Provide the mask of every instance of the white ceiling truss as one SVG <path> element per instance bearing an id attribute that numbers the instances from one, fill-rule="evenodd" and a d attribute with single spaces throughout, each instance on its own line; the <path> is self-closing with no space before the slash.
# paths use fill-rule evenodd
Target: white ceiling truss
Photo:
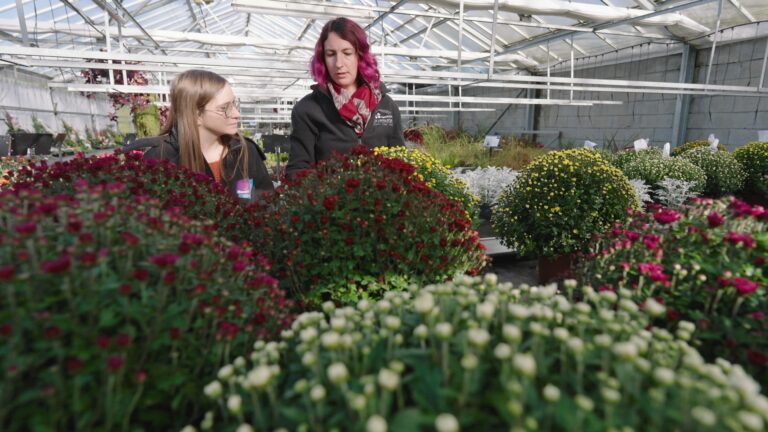
<path id="1" fill-rule="evenodd" d="M 215 70 L 230 79 L 242 101 L 287 103 L 305 94 L 312 83 L 308 73 L 308 63 L 321 28 L 330 17 L 345 16 L 355 20 L 365 28 L 385 81 L 399 101 L 407 101 L 410 112 L 418 102 L 468 104 L 467 110 L 474 104 L 521 103 L 593 105 L 607 101 L 581 99 L 582 91 L 765 96 L 762 79 L 758 86 L 731 86 L 709 80 L 707 84 L 682 84 L 675 82 L 640 82 L 628 80 L 593 80 L 579 77 L 577 71 L 594 63 L 634 61 L 636 49 L 647 57 L 678 54 L 686 43 L 703 50 L 739 39 L 768 37 L 768 0 L 324 0 L 58 0 L 0 0 L 0 65 L 20 66 L 51 77 L 51 86 L 81 91 L 167 92 L 167 84 L 174 74 L 193 67 Z M 146 88 L 82 84 L 81 69 L 97 68 L 142 70 L 151 79 Z M 462 87 L 502 87 L 572 91 L 569 99 L 473 98 L 462 95 Z M 454 91 L 450 97 L 428 94 L 447 87 Z M 551 75 L 571 71 L 566 78 Z"/>

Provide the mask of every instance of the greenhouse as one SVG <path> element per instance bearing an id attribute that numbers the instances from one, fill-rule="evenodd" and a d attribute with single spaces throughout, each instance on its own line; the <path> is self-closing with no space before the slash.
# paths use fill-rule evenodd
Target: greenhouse
<path id="1" fill-rule="evenodd" d="M 262 431 L 767 431 L 768 425 L 768 0 L 0 0 L 0 363 L 0 431 Z"/>

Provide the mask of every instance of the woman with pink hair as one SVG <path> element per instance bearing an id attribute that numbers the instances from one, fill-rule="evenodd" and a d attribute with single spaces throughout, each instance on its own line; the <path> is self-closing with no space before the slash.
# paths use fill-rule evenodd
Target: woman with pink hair
<path id="1" fill-rule="evenodd" d="M 369 148 L 404 145 L 399 109 L 387 94 L 384 86 L 381 82 L 376 60 L 372 53 L 364 31 L 358 24 L 346 18 L 340 17 L 330 21 L 323 27 L 310 63 L 312 75 L 316 82 L 312 87 L 313 92 L 301 99 L 293 108 L 289 160 L 285 174 L 290 177 L 297 172 L 312 167 L 316 162 L 329 159 L 334 151 L 346 155 L 356 144 L 363 144 Z"/>

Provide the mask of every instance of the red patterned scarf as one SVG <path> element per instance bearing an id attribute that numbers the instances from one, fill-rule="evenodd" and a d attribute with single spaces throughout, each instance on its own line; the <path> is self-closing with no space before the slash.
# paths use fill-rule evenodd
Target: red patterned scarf
<path id="1" fill-rule="evenodd" d="M 356 91 L 350 95 L 347 91 L 342 89 L 334 83 L 329 82 L 328 87 L 335 105 L 341 116 L 349 125 L 353 127 L 358 137 L 362 136 L 366 125 L 372 113 L 381 99 L 381 94 L 380 90 L 371 88 L 368 84 L 364 84 L 358 87 Z"/>

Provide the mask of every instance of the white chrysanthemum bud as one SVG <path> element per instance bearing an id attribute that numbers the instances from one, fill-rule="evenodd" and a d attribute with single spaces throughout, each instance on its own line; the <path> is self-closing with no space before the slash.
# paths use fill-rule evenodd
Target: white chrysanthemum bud
<path id="1" fill-rule="evenodd" d="M 416 338 L 420 340 L 425 340 L 428 336 L 429 331 L 428 330 L 427 326 L 423 324 L 420 324 L 415 328 L 413 333 Z"/>
<path id="2" fill-rule="evenodd" d="M 261 365 L 248 372 L 244 385 L 250 389 L 256 389 L 261 390 L 268 386 L 275 374 L 272 367 L 265 365 Z M 279 373 L 279 369 L 275 372 Z"/>
<path id="3" fill-rule="evenodd" d="M 241 412 L 242 404 L 242 397 L 239 395 L 231 395 L 227 400 L 227 408 L 231 414 L 237 414 Z"/>
<path id="4" fill-rule="evenodd" d="M 327 371 L 327 375 L 330 382 L 337 385 L 342 383 L 347 380 L 349 375 L 347 367 L 344 363 L 336 362 L 328 366 Z"/>
<path id="5" fill-rule="evenodd" d="M 370 309 L 371 305 L 369 301 L 367 299 L 363 299 L 358 302 L 356 306 L 358 310 L 362 312 L 366 312 Z"/>
<path id="6" fill-rule="evenodd" d="M 376 387 L 375 386 L 372 382 L 369 382 L 364 385 L 363 390 L 364 394 L 369 397 L 373 396 L 374 395 L 376 391 Z"/>
<path id="7" fill-rule="evenodd" d="M 635 367 L 640 371 L 644 373 L 649 373 L 651 369 L 651 365 L 650 361 L 642 357 L 637 357 L 634 361 Z"/>
<path id="8" fill-rule="evenodd" d="M 337 332 L 342 332 L 346 329 L 347 323 L 347 319 L 341 316 L 335 316 L 330 319 L 330 323 L 331 329 Z"/>
<path id="9" fill-rule="evenodd" d="M 530 316 L 530 312 L 528 308 L 522 305 L 514 303 L 510 303 L 508 306 L 508 311 L 512 317 L 516 319 L 521 321 L 526 319 Z"/>
<path id="10" fill-rule="evenodd" d="M 300 379 L 294 384 L 293 389 L 297 394 L 302 394 L 306 391 L 308 387 L 308 383 L 306 379 Z"/>
<path id="11" fill-rule="evenodd" d="M 331 301 L 327 301 L 323 303 L 322 304 L 322 311 L 329 315 L 333 313 L 336 308 L 335 304 Z"/>
<path id="12" fill-rule="evenodd" d="M 221 383 L 218 381 L 213 381 L 204 387 L 204 394 L 211 399 L 215 399 L 221 396 L 223 389 Z"/>
<path id="13" fill-rule="evenodd" d="M 219 369 L 217 376 L 220 380 L 226 381 L 234 375 L 234 366 L 232 365 L 226 365 Z"/>
<path id="14" fill-rule="evenodd" d="M 375 308 L 378 312 L 384 313 L 388 313 L 391 310 L 392 306 L 391 302 L 387 300 L 381 300 L 376 303 Z"/>
<path id="15" fill-rule="evenodd" d="M 617 302 L 618 298 L 617 294 L 615 292 L 606 290 L 607 291 L 602 291 L 599 293 L 599 297 L 606 301 L 610 304 L 614 304 Z"/>
<path id="16" fill-rule="evenodd" d="M 658 367 L 654 370 L 653 375 L 655 380 L 662 385 L 667 386 L 671 386 L 675 381 L 675 375 L 674 371 L 668 368 L 662 367 Z"/>
<path id="17" fill-rule="evenodd" d="M 475 370 L 477 367 L 479 362 L 477 357 L 473 354 L 470 353 L 463 356 L 460 362 L 461 366 L 466 370 Z"/>
<path id="18" fill-rule="evenodd" d="M 486 301 L 481 303 L 476 306 L 476 313 L 478 318 L 483 321 L 490 321 L 493 319 L 496 307 L 495 304 Z"/>
<path id="19" fill-rule="evenodd" d="M 315 353 L 311 351 L 307 351 L 302 357 L 302 365 L 308 368 L 311 368 L 315 363 L 317 359 L 317 357 Z"/>
<path id="20" fill-rule="evenodd" d="M 567 289 L 575 289 L 577 285 L 577 281 L 574 279 L 565 279 L 563 282 L 563 286 Z"/>
<path id="21" fill-rule="evenodd" d="M 602 348 L 606 348 L 610 346 L 611 345 L 613 340 L 612 339 L 610 335 L 604 334 L 599 334 L 594 337 L 594 341 L 595 345 Z"/>
<path id="22" fill-rule="evenodd" d="M 580 355 L 584 350 L 584 342 L 580 338 L 576 337 L 571 337 L 566 343 L 567 348 L 576 355 Z"/>
<path id="23" fill-rule="evenodd" d="M 631 313 L 636 313 L 639 309 L 638 305 L 634 302 L 628 299 L 623 299 L 619 302 L 619 306 L 621 310 Z"/>
<path id="24" fill-rule="evenodd" d="M 582 394 L 579 394 L 575 396 L 574 400 L 578 408 L 586 412 L 591 412 L 594 408 L 594 402 L 588 397 Z"/>
<path id="25" fill-rule="evenodd" d="M 401 324 L 401 319 L 397 316 L 389 315 L 384 318 L 384 327 L 392 331 L 396 331 L 400 328 Z"/>
<path id="26" fill-rule="evenodd" d="M 515 370 L 523 376 L 529 378 L 533 378 L 536 373 L 536 363 L 535 359 L 532 355 L 528 354 L 521 354 L 514 355 L 513 362 L 513 366 Z"/>
<path id="27" fill-rule="evenodd" d="M 569 332 L 566 328 L 560 327 L 554 328 L 552 333 L 555 339 L 561 342 L 565 342 L 568 338 L 569 336 Z"/>
<path id="28" fill-rule="evenodd" d="M 659 317 L 665 313 L 665 306 L 661 304 L 652 298 L 648 298 L 645 302 L 644 309 L 648 314 L 649 316 L 654 317 Z"/>
<path id="29" fill-rule="evenodd" d="M 512 349 L 509 344 L 504 343 L 500 343 L 496 345 L 494 351 L 494 355 L 497 359 L 502 360 L 506 360 L 510 358 L 512 354 Z"/>
<path id="30" fill-rule="evenodd" d="M 515 344 L 520 342 L 522 337 L 522 333 L 520 328 L 512 324 L 504 324 L 502 330 L 502 336 L 505 341 Z"/>
<path id="31" fill-rule="evenodd" d="M 703 426 L 707 427 L 711 427 L 716 424 L 717 418 L 714 412 L 709 409 L 701 406 L 697 406 L 691 409 L 691 417 L 696 421 Z"/>
<path id="32" fill-rule="evenodd" d="M 310 328 L 306 328 L 300 332 L 300 340 L 305 343 L 309 344 L 316 340 L 318 333 L 317 329 L 313 327 L 308 327 Z"/>
<path id="33" fill-rule="evenodd" d="M 350 406 L 356 411 L 362 411 L 365 409 L 367 402 L 367 398 L 363 395 L 359 395 L 359 394 L 353 396 L 350 401 Z"/>
<path id="34" fill-rule="evenodd" d="M 423 315 L 427 315 L 431 312 L 435 305 L 434 297 L 431 293 L 427 292 L 421 292 L 414 301 L 414 308 L 416 312 Z"/>
<path id="35" fill-rule="evenodd" d="M 378 415 L 373 415 L 367 420 L 366 425 L 366 432 L 387 432 L 388 428 L 387 422 L 382 416 Z"/>
<path id="36" fill-rule="evenodd" d="M 399 384 L 399 375 L 395 372 L 391 370 L 386 368 L 382 368 L 379 372 L 377 381 L 382 388 L 389 391 L 395 391 Z"/>
<path id="37" fill-rule="evenodd" d="M 331 350 L 338 348 L 341 342 L 341 338 L 340 334 L 334 331 L 329 331 L 322 334 L 321 339 L 321 343 L 324 348 Z"/>
<path id="38" fill-rule="evenodd" d="M 190 425 L 186 425 L 185 427 L 181 429 L 181 432 L 197 432 L 197 430 L 194 426 Z"/>
<path id="39" fill-rule="evenodd" d="M 478 328 L 468 330 L 467 334 L 469 343 L 474 346 L 478 348 L 482 348 L 487 345 L 490 340 L 490 335 L 487 330 Z"/>
<path id="40" fill-rule="evenodd" d="M 695 332 L 695 325 L 691 322 L 683 320 L 680 320 L 678 324 L 678 329 L 691 333 Z"/>
<path id="41" fill-rule="evenodd" d="M 318 385 L 313 386 L 310 391 L 310 399 L 314 402 L 318 402 L 322 400 L 326 397 L 326 390 L 323 386 L 318 384 Z"/>
<path id="42" fill-rule="evenodd" d="M 559 388 L 551 384 L 547 384 L 542 390 L 542 394 L 544 398 L 547 402 L 552 403 L 556 402 L 560 399 L 561 393 Z"/>
<path id="43" fill-rule="evenodd" d="M 755 432 L 760 432 L 764 430 L 764 422 L 762 418 L 757 414 L 748 411 L 741 410 L 737 414 L 739 421 L 747 430 Z"/>
<path id="44" fill-rule="evenodd" d="M 498 282 L 498 277 L 496 274 L 490 273 L 486 273 L 488 274 L 485 274 L 483 279 L 486 284 L 492 286 L 496 286 Z"/>
<path id="45" fill-rule="evenodd" d="M 600 392 L 603 399 L 608 403 L 618 403 L 621 399 L 621 394 L 616 390 L 612 388 L 606 387 L 602 387 Z"/>
<path id="46" fill-rule="evenodd" d="M 510 399 L 507 403 L 506 406 L 509 412 L 515 417 L 519 417 L 523 412 L 523 408 L 522 404 L 518 401 L 514 399 Z"/>
<path id="47" fill-rule="evenodd" d="M 451 324 L 446 322 L 440 322 L 435 327 L 435 333 L 438 338 L 442 340 L 447 340 L 451 338 L 453 333 L 453 328 Z"/>
<path id="48" fill-rule="evenodd" d="M 246 365 L 246 360 L 243 356 L 238 356 L 234 361 L 233 363 L 235 367 L 236 368 L 240 370 L 244 369 Z"/>
<path id="49" fill-rule="evenodd" d="M 246 423 L 242 423 L 236 430 L 236 432 L 254 432 L 254 430 L 252 426 Z"/>
<path id="50" fill-rule="evenodd" d="M 455 416 L 451 414 L 447 413 L 442 413 L 436 417 L 435 422 L 435 427 L 438 432 L 457 432 L 460 430 L 459 423 Z"/>
<path id="51" fill-rule="evenodd" d="M 207 411 L 205 414 L 204 418 L 200 425 L 201 429 L 204 430 L 210 430 L 213 428 L 214 422 L 214 413 L 211 411 Z"/>
<path id="52" fill-rule="evenodd" d="M 630 361 L 636 358 L 638 354 L 638 350 L 636 345 L 631 342 L 619 342 L 614 345 L 612 349 L 613 354 L 623 361 Z"/>
<path id="53" fill-rule="evenodd" d="M 575 308 L 576 312 L 582 315 L 587 315 L 591 314 L 592 308 L 588 303 L 581 302 L 574 304 L 574 310 Z"/>

